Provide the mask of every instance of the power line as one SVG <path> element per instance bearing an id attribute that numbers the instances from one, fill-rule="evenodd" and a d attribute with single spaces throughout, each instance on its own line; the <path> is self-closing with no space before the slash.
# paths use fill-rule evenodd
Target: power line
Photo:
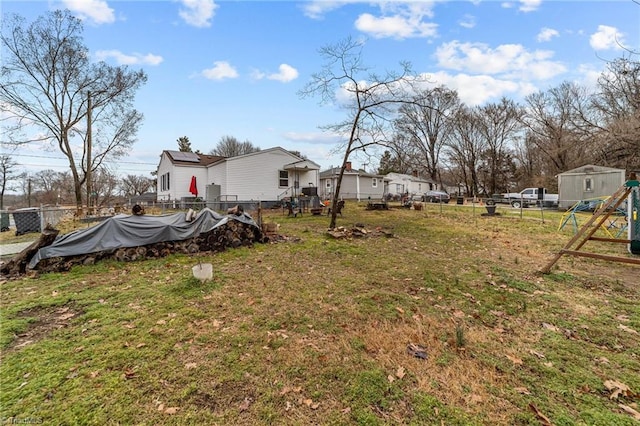
<path id="1" fill-rule="evenodd" d="M 0 153 L 0 155 L 11 156 L 27 157 L 34 158 L 42 158 L 52 160 L 69 160 L 65 157 L 55 157 L 39 155 L 28 154 L 10 153 Z M 134 162 L 128 161 L 122 161 L 118 160 L 118 163 L 124 164 L 145 165 L 157 166 L 157 163 Z M 45 166 L 43 165 L 36 165 L 39 166 Z"/>

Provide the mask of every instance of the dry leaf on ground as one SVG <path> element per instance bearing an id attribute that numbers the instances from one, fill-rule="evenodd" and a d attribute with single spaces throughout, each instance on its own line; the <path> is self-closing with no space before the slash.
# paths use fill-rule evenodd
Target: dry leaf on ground
<path id="1" fill-rule="evenodd" d="M 539 419 L 542 426 L 553 426 L 549 418 L 548 418 L 532 403 L 530 403 L 529 406 L 530 408 L 538 418 Z"/>
<path id="2" fill-rule="evenodd" d="M 244 401 L 240 404 L 239 409 L 241 412 L 244 411 L 248 410 L 250 406 L 252 401 L 251 398 L 247 397 L 245 397 Z"/>
<path id="3" fill-rule="evenodd" d="M 627 326 L 620 324 L 619 323 L 618 328 L 629 333 L 634 334 L 639 334 L 638 331 L 635 330 Z"/>
<path id="4" fill-rule="evenodd" d="M 632 408 L 628 406 L 623 404 L 619 404 L 619 406 L 622 410 L 631 415 L 634 419 L 639 420 L 640 420 L 640 412 L 639 412 Z"/>
<path id="5" fill-rule="evenodd" d="M 519 357 L 512 356 L 507 354 L 506 357 L 514 364 L 518 365 L 522 365 L 523 363 L 522 359 L 518 358 Z"/>
<path id="6" fill-rule="evenodd" d="M 611 391 L 610 399 L 617 399 L 621 395 L 625 397 L 629 397 L 634 396 L 630 388 L 625 384 L 615 380 L 605 380 L 604 385 L 607 389 L 607 390 Z"/>

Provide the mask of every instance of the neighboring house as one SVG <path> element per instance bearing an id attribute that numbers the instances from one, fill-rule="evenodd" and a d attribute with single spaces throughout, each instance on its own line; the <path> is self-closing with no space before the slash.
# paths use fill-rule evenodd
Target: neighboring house
<path id="1" fill-rule="evenodd" d="M 252 200 L 275 201 L 288 197 L 301 194 L 305 188 L 318 187 L 320 166 L 316 163 L 302 158 L 280 147 L 272 148 L 234 157 L 223 157 L 168 150 L 163 151 L 158 168 L 158 201 L 181 200 L 192 200 L 196 195 L 192 190 L 197 190 L 197 196 L 208 201 L 248 201 Z M 195 189 L 192 183 L 195 179 Z"/>
<path id="2" fill-rule="evenodd" d="M 567 210 L 573 206 L 576 202 L 589 199 L 600 197 L 610 196 L 624 184 L 626 179 L 626 174 L 625 170 L 594 165 L 586 165 L 558 174 L 559 201 L 558 206 L 559 210 Z"/>
<path id="3" fill-rule="evenodd" d="M 369 199 L 374 200 L 380 200 L 385 196 L 388 179 L 381 175 L 368 173 L 363 170 L 352 169 L 350 161 L 347 165 L 343 175 L 340 191 L 340 198 L 360 201 Z M 319 194 L 322 199 L 331 199 L 336 189 L 340 168 L 334 168 L 320 172 L 320 179 Z"/>
<path id="4" fill-rule="evenodd" d="M 433 180 L 419 177 L 416 172 L 412 175 L 392 172 L 387 174 L 386 177 L 389 180 L 387 193 L 393 196 L 401 196 L 406 193 L 410 195 L 423 195 L 426 191 L 437 190 L 438 186 Z"/>

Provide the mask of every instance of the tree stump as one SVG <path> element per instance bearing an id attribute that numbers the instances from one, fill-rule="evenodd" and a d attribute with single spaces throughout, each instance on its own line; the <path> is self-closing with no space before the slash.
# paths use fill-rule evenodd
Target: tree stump
<path id="1" fill-rule="evenodd" d="M 6 263 L 0 267 L 0 273 L 9 276 L 18 276 L 26 273 L 26 267 L 29 262 L 41 247 L 51 245 L 59 233 L 59 230 L 54 229 L 49 223 L 40 235 L 39 239 L 30 245 L 21 252 L 17 254 Z"/>

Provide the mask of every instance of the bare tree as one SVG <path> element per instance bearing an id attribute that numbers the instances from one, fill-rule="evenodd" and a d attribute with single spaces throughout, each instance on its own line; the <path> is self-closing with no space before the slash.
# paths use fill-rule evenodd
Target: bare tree
<path id="1" fill-rule="evenodd" d="M 583 121 L 579 114 L 580 110 L 585 110 L 589 101 L 589 96 L 584 88 L 573 83 L 564 82 L 560 86 L 552 88 L 545 92 L 540 92 L 527 96 L 525 112 L 523 122 L 528 132 L 527 138 L 543 153 L 547 166 L 541 170 L 550 178 L 560 173 L 583 164 L 590 159 L 589 154 L 593 139 L 592 134 L 581 122 Z"/>
<path id="2" fill-rule="evenodd" d="M 458 183 L 464 184 L 465 193 L 472 196 L 477 196 L 481 191 L 478 169 L 480 164 L 482 153 L 486 148 L 482 135 L 482 131 L 476 111 L 468 107 L 464 106 L 458 110 L 453 123 L 453 137 L 448 141 L 446 152 L 453 172 L 457 173 Z"/>
<path id="3" fill-rule="evenodd" d="M 10 155 L 6 155 L 2 154 L 4 155 L 0 155 L 0 210 L 4 208 L 4 195 L 7 190 L 11 190 L 15 187 L 10 183 L 24 175 L 17 172 L 18 163 L 14 161 Z"/>
<path id="4" fill-rule="evenodd" d="M 483 184 L 488 195 L 509 190 L 508 185 L 512 180 L 515 169 L 512 159 L 512 154 L 516 139 L 521 132 L 521 109 L 512 101 L 502 97 L 501 102 L 488 104 L 478 108 L 475 113 L 481 136 L 484 141 L 485 148 L 483 152 L 485 175 Z"/>
<path id="5" fill-rule="evenodd" d="M 457 93 L 443 86 L 440 86 L 423 92 L 422 97 L 424 101 L 419 104 L 405 104 L 400 107 L 399 116 L 395 123 L 396 131 L 404 137 L 394 138 L 396 152 L 403 153 L 407 157 L 408 167 L 416 171 L 423 172 L 434 181 L 438 181 L 438 173 L 440 165 L 440 155 L 446 141 L 450 136 L 453 124 L 452 119 L 460 106 L 460 102 Z"/>
<path id="6" fill-rule="evenodd" d="M 598 81 L 598 91 L 592 98 L 591 107 L 597 116 L 596 120 L 590 120 L 590 124 L 600 132 L 601 157 L 607 165 L 635 170 L 640 169 L 640 62 L 631 60 L 631 58 L 620 58 L 608 63 L 607 68 L 601 75 Z"/>
<path id="7" fill-rule="evenodd" d="M 392 124 L 401 105 L 411 103 L 418 103 L 413 85 L 418 80 L 412 73 L 409 63 L 401 63 L 400 73 L 387 72 L 383 77 L 370 72 L 362 62 L 362 51 L 363 43 L 350 37 L 333 45 L 329 45 L 320 49 L 320 55 L 326 60 L 321 71 L 312 75 L 311 81 L 299 92 L 300 97 L 320 96 L 322 103 L 336 104 L 339 92 L 341 98 L 345 99 L 343 103 L 337 102 L 348 114 L 344 121 L 322 127 L 326 130 L 342 136 L 345 141 L 340 150 L 344 151 L 343 159 L 332 200 L 334 207 L 338 203 L 343 175 L 352 154 L 359 152 L 368 155 L 367 148 L 373 149 L 377 146 L 386 146 L 391 137 Z M 337 210 L 332 208 L 330 228 L 335 228 L 336 224 Z"/>
<path id="8" fill-rule="evenodd" d="M 15 15 L 11 19 L 3 20 L 2 42 L 3 52 L 0 92 L 0 104 L 5 117 L 8 143 L 17 144 L 43 142 L 63 153 L 67 159 L 73 179 L 76 205 L 82 207 L 82 186 L 93 171 L 99 169 L 104 162 L 124 156 L 135 141 L 135 135 L 142 120 L 142 115 L 132 107 L 135 94 L 138 88 L 146 82 L 147 76 L 142 70 L 132 72 L 126 67 L 112 67 L 103 62 L 90 63 L 88 48 L 83 44 L 81 20 L 72 16 L 70 12 L 58 10 L 45 14 L 29 25 L 22 17 Z M 27 134 L 26 130 L 35 128 L 41 131 Z M 78 145 L 83 148 L 78 152 Z"/>
<path id="9" fill-rule="evenodd" d="M 94 190 L 93 195 L 95 199 L 93 204 L 98 207 L 107 207 L 112 203 L 116 194 L 116 191 L 120 182 L 116 174 L 111 170 L 105 166 L 101 166 L 96 172 L 93 186 Z"/>
<path id="10" fill-rule="evenodd" d="M 223 136 L 215 148 L 210 151 L 210 155 L 215 155 L 225 157 L 234 157 L 260 151 L 259 147 L 255 146 L 248 140 L 241 142 L 236 138 L 232 136 Z"/>
<path id="11" fill-rule="evenodd" d="M 46 169 L 35 173 L 32 177 L 32 182 L 35 200 L 40 203 L 47 204 L 56 204 L 61 203 L 63 199 L 70 199 L 69 196 L 73 194 L 73 185 L 70 173 L 66 172 L 57 172 L 50 169 Z"/>
<path id="12" fill-rule="evenodd" d="M 128 175 L 122 179 L 121 184 L 122 189 L 125 195 L 129 197 L 132 196 L 141 195 L 147 192 L 151 189 L 153 189 L 154 183 L 155 182 L 153 179 L 138 175 Z"/>

